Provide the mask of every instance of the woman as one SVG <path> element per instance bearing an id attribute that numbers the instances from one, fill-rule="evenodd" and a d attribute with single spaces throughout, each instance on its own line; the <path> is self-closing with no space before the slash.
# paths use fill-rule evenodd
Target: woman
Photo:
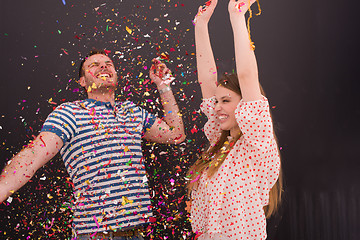
<path id="1" fill-rule="evenodd" d="M 210 147 L 203 155 L 189 170 L 190 178 L 188 186 L 191 197 L 191 219 L 193 231 L 197 233 L 197 238 L 203 240 L 212 239 L 216 240 L 229 239 L 266 239 L 266 217 L 270 216 L 276 209 L 281 197 L 280 160 L 278 149 L 273 131 L 272 122 L 267 99 L 263 96 L 259 82 L 256 60 L 248 34 L 244 15 L 254 1 L 248 2 L 230 0 L 228 6 L 229 15 L 234 35 L 235 55 L 237 74 L 225 75 L 218 80 L 215 62 L 211 47 L 208 31 L 208 23 L 217 4 L 217 0 L 208 1 L 206 6 L 200 8 L 194 21 L 198 78 L 204 99 L 200 109 L 209 117 L 204 129 L 206 135 L 210 142 Z"/>

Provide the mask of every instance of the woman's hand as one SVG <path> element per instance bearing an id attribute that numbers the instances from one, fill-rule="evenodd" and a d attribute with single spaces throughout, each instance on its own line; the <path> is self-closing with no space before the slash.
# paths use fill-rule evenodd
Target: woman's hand
<path id="1" fill-rule="evenodd" d="M 249 9 L 254 2 L 256 2 L 256 0 L 230 0 L 228 5 L 228 9 L 230 17 L 231 18 L 234 16 L 240 15 L 244 15 Z"/>
<path id="2" fill-rule="evenodd" d="M 150 79 L 159 87 L 164 84 L 167 86 L 169 85 L 174 78 L 171 73 L 170 69 L 168 69 L 166 65 L 156 58 L 155 57 L 152 61 L 153 64 L 152 65 L 149 72 Z"/>
<path id="3" fill-rule="evenodd" d="M 198 23 L 203 23 L 207 24 L 209 21 L 212 15 L 217 4 L 218 0 L 208 0 L 204 5 L 199 7 L 198 12 L 193 21 L 194 25 L 195 25 Z"/>

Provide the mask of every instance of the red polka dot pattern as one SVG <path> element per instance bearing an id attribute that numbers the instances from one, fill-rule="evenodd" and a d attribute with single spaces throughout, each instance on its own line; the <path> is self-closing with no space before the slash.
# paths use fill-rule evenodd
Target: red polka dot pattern
<path id="1" fill-rule="evenodd" d="M 278 178 L 280 166 L 280 160 L 277 145 L 274 138 L 271 118 L 267 99 L 263 96 L 260 100 L 248 102 L 240 101 L 235 112 L 237 122 L 243 134 L 228 155 L 216 174 L 210 179 L 205 173 L 201 176 L 198 186 L 192 193 L 192 207 L 191 211 L 192 227 L 195 232 L 206 233 L 210 239 L 215 239 L 215 236 L 224 235 L 231 240 L 244 239 L 266 239 L 266 221 L 263 206 L 268 205 L 269 191 Z M 201 109 L 209 118 L 204 128 L 205 133 L 211 143 L 215 143 L 218 139 L 221 132 L 214 109 L 215 105 L 215 98 L 205 99 L 201 105 Z"/>

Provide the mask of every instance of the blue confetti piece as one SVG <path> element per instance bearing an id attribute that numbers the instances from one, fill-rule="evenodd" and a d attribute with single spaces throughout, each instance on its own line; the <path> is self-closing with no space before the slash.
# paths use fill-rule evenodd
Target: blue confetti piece
<path id="1" fill-rule="evenodd" d="M 63 4 L 66 5 L 66 4 L 65 0 L 62 0 Z"/>

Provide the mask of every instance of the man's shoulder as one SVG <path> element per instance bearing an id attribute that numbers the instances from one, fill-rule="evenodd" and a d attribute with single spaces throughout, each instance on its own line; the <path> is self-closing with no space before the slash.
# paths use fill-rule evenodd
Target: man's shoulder
<path id="1" fill-rule="evenodd" d="M 88 104 L 85 100 L 76 100 L 78 101 L 67 102 L 63 103 L 56 107 L 56 111 L 75 111 L 83 109 L 86 109 Z"/>

